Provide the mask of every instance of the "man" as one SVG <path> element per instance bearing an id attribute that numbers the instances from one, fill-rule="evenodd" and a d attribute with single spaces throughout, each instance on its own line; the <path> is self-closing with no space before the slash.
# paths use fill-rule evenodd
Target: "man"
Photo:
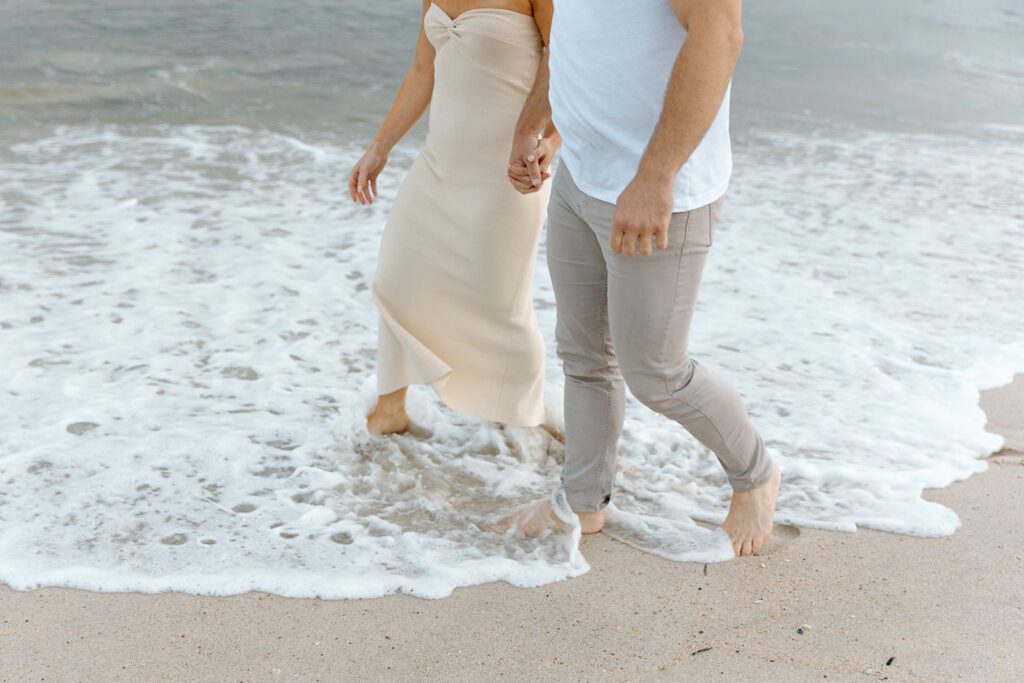
<path id="1" fill-rule="evenodd" d="M 558 309 L 557 352 L 564 365 L 566 446 L 562 483 L 566 500 L 578 516 L 584 534 L 600 531 L 612 491 L 626 386 L 646 406 L 679 423 L 717 455 L 734 490 L 724 527 L 738 556 L 756 554 L 769 537 L 781 477 L 734 388 L 687 355 L 687 340 L 698 287 L 732 169 L 728 124 L 730 80 L 742 45 L 741 0 L 556 0 L 548 68 L 543 70 L 521 116 L 509 166 L 509 178 L 520 192 L 535 191 L 544 182 L 558 133 L 563 138 L 562 162 L 555 178 L 548 218 L 548 260 Z M 516 522 L 525 529 L 552 512 L 546 500 Z"/>

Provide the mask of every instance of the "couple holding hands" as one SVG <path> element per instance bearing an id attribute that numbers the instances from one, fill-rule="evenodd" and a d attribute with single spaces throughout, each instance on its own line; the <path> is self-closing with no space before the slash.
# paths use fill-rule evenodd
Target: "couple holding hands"
<path id="1" fill-rule="evenodd" d="M 560 485 L 585 534 L 600 531 L 613 488 L 627 387 L 642 404 L 678 423 L 716 454 L 734 490 L 724 527 L 738 556 L 756 554 L 769 537 L 781 478 L 735 388 L 687 354 L 687 341 L 699 285 L 732 169 L 729 133 L 729 96 L 732 74 L 742 46 L 741 0 L 425 0 L 415 58 L 373 143 L 352 171 L 348 186 L 353 201 L 371 204 L 390 149 L 430 107 L 427 141 L 400 188 L 384 231 L 373 294 L 380 312 L 378 402 L 367 423 L 371 431 L 384 434 L 406 430 L 405 394 L 410 384 L 431 384 L 450 408 L 510 425 L 532 426 L 544 423 L 544 347 L 532 306 L 532 276 L 539 235 L 547 221 L 547 257 L 557 305 L 557 354 L 564 367 L 565 460 Z M 551 501 L 539 501 L 532 520 L 554 517 Z M 553 180 L 547 170 L 558 148 L 561 162 Z"/>

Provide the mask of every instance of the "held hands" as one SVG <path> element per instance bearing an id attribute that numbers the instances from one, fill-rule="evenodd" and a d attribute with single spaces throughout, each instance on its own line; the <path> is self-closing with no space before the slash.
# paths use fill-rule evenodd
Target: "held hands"
<path id="1" fill-rule="evenodd" d="M 508 177 L 514 188 L 522 194 L 529 194 L 538 191 L 542 186 L 544 181 L 551 177 L 548 169 L 557 148 L 557 143 L 550 137 L 541 139 L 528 135 L 516 135 L 513 142 L 513 146 L 508 166 Z"/>
<path id="2" fill-rule="evenodd" d="M 349 185 L 349 192 L 352 200 L 363 205 L 372 204 L 377 195 L 377 178 L 386 165 L 388 158 L 388 153 L 381 148 L 378 144 L 374 143 L 354 166 L 350 174 Z"/>
<path id="3" fill-rule="evenodd" d="M 626 188 L 618 198 L 614 213 L 610 241 L 613 252 L 634 258 L 638 254 L 650 256 L 653 252 L 653 248 L 664 249 L 668 247 L 668 232 L 674 200 L 671 177 L 666 181 L 642 178 L 639 174 Z"/>

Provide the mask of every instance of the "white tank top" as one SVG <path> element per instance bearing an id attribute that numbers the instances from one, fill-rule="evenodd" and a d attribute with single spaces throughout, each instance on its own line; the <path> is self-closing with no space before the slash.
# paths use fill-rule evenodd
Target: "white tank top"
<path id="1" fill-rule="evenodd" d="M 550 98 L 553 120 L 564 140 L 560 156 L 580 190 L 600 200 L 613 203 L 632 180 L 661 113 L 671 71 L 686 34 L 667 0 L 555 0 L 550 52 Z M 729 90 L 709 131 L 674 180 L 674 212 L 686 211 L 711 203 L 726 192 L 732 168 L 729 128 Z"/>

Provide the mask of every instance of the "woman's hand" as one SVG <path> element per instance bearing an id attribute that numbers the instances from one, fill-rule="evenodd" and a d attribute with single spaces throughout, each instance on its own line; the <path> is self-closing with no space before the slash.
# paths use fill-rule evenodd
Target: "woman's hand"
<path id="1" fill-rule="evenodd" d="M 363 205 L 372 204 L 378 193 L 377 188 L 377 178 L 388 162 L 388 153 L 381 148 L 379 144 L 374 143 L 352 169 L 349 182 L 349 190 L 352 200 Z"/>
<path id="2" fill-rule="evenodd" d="M 527 194 L 538 191 L 546 180 L 552 176 L 548 170 L 557 149 L 559 141 L 557 136 L 549 136 L 536 141 L 516 138 L 508 169 L 508 178 L 519 193 Z"/>

